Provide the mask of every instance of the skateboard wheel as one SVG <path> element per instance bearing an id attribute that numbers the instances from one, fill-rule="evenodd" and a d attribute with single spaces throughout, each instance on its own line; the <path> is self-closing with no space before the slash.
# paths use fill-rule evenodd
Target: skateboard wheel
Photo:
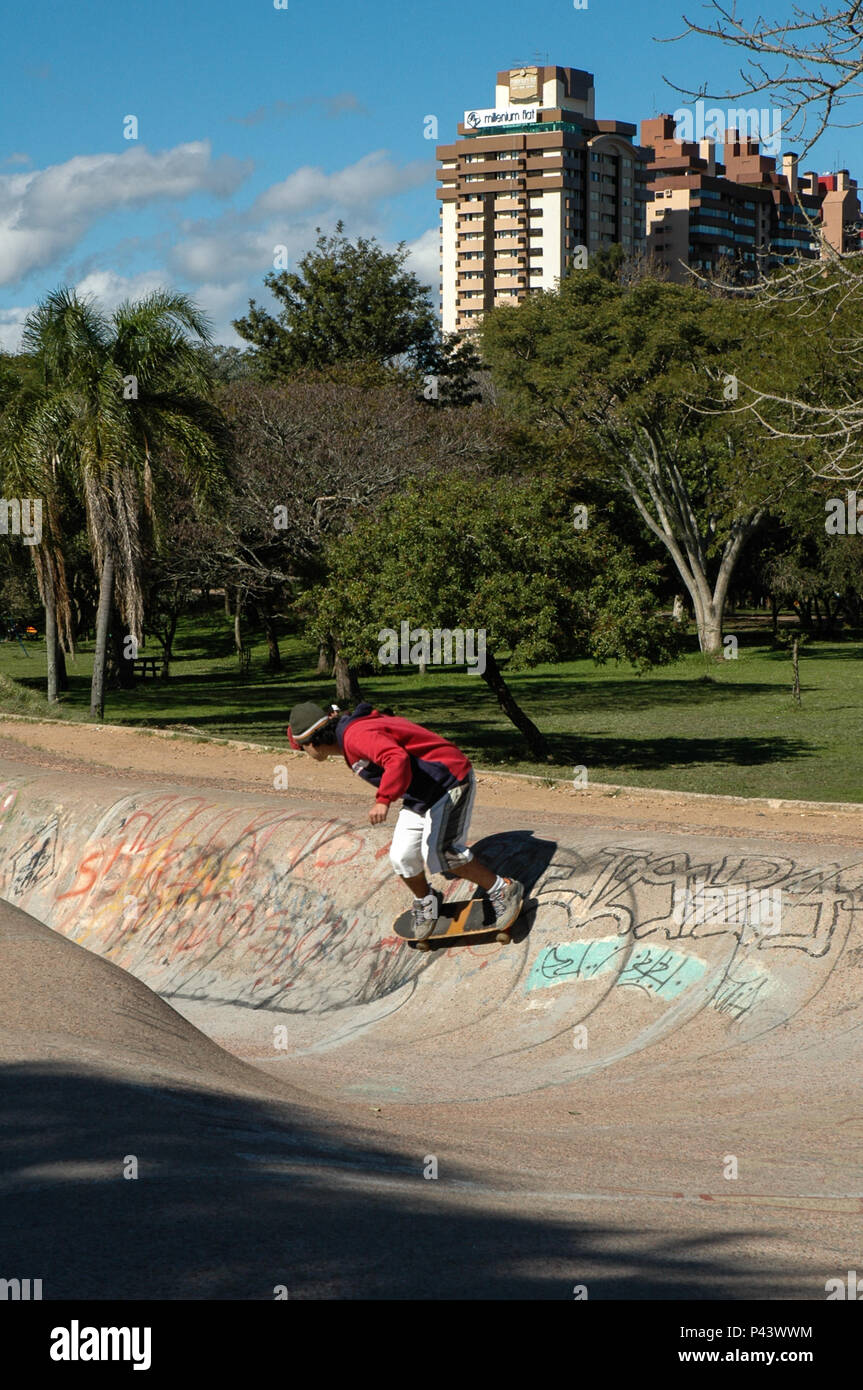
<path id="1" fill-rule="evenodd" d="M 504 930 L 496 933 L 496 940 L 503 944 L 509 944 L 512 939 L 508 930 Z"/>
<path id="2" fill-rule="evenodd" d="M 431 943 L 427 940 L 419 940 L 411 943 L 415 949 L 422 951 L 429 951 L 431 948 Z"/>

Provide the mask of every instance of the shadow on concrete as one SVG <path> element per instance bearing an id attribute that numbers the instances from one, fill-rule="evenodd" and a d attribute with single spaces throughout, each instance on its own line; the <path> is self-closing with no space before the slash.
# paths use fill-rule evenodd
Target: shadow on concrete
<path id="1" fill-rule="evenodd" d="M 397 1152 L 385 1143 L 269 1100 L 180 1090 L 169 1082 L 153 1085 L 88 1071 L 83 1064 L 17 1063 L 0 1070 L 3 1115 L 0 1271 L 5 1278 L 42 1278 L 44 1299 L 271 1300 L 281 1284 L 292 1298 L 571 1300 L 575 1284 L 587 1283 L 590 1299 L 727 1299 L 807 1296 L 800 1274 L 771 1260 L 768 1270 L 741 1255 L 741 1231 L 675 1236 L 663 1230 L 661 1219 L 646 1231 L 619 1207 L 612 1221 L 587 1220 L 583 1202 L 531 1214 L 532 1200 L 513 1194 L 493 1202 L 477 1189 L 470 1174 L 442 1160 L 437 1181 L 423 1180 L 424 1153 Z M 136 1180 L 121 1176 L 132 1155 L 139 1165 Z M 747 1242 L 778 1232 L 747 1229 Z"/>

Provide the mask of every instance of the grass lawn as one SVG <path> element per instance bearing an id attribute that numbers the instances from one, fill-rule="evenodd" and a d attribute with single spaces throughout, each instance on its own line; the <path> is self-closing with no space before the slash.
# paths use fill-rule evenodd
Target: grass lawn
<path id="1" fill-rule="evenodd" d="M 598 668 L 587 659 L 505 674 L 517 701 L 552 742 L 553 763 L 531 763 L 521 740 L 480 677 L 447 669 L 368 676 L 362 681 L 365 697 L 436 729 L 462 746 L 477 765 L 564 778 L 582 764 L 593 781 L 750 796 L 863 802 L 863 641 L 812 641 L 801 651 L 801 706 L 792 702 L 790 656 L 771 647 L 768 635 L 740 624 L 738 659 L 707 662 L 695 648 L 674 665 L 640 677 L 628 666 Z M 105 721 L 159 728 L 180 724 L 204 733 L 282 746 L 289 707 L 302 696 L 325 703 L 334 698 L 334 685 L 314 674 L 316 652 L 304 641 L 291 637 L 282 642 L 283 672 L 275 677 L 265 672 L 266 644 L 249 634 L 253 662 L 248 680 L 240 680 L 230 624 L 220 611 L 188 617 L 179 629 L 170 681 L 140 681 L 134 692 L 108 692 Z M 44 714 L 45 645 L 34 641 L 26 658 L 16 643 L 0 643 L 0 679 L 10 677 L 22 688 L 17 692 L 4 681 L 0 703 L 8 712 Z M 62 718 L 88 719 L 92 646 L 84 646 L 69 668 L 70 686 L 60 710 Z M 158 645 L 151 640 L 146 654 L 158 655 Z"/>

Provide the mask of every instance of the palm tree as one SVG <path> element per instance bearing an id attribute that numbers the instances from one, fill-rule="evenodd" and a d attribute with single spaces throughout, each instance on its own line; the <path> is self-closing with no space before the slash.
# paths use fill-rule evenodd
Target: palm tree
<path id="1" fill-rule="evenodd" d="M 16 377 L 14 392 L 6 396 L 0 416 L 0 461 L 5 495 L 38 500 L 43 507 L 40 542 L 30 547 L 40 596 L 45 608 L 45 622 L 48 701 L 54 703 L 58 697 L 58 669 L 63 661 L 62 648 L 73 653 L 72 615 L 62 537 L 61 510 L 58 499 L 59 470 L 65 439 L 62 420 L 57 418 L 54 401 L 29 378 L 26 371 Z"/>
<path id="2" fill-rule="evenodd" d="M 212 361 L 199 347 L 211 342 L 209 323 L 187 296 L 159 290 L 134 303 L 126 301 L 108 318 L 88 299 L 64 288 L 50 294 L 26 320 L 22 343 L 42 367 L 53 427 L 62 427 L 76 488 L 83 500 L 99 590 L 90 714 L 102 719 L 109 629 L 119 655 L 118 624 L 110 622 L 115 602 L 130 636 L 141 641 L 143 621 L 143 571 L 148 550 L 158 537 L 158 485 L 160 464 L 169 450 L 198 495 L 211 492 L 218 478 L 223 431 L 221 417 L 209 399 L 212 383 Z"/>

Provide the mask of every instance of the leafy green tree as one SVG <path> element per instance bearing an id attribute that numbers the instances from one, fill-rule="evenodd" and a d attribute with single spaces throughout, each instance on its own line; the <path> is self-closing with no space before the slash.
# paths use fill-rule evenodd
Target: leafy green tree
<path id="1" fill-rule="evenodd" d="M 353 361 L 392 362 L 400 359 L 409 367 L 423 372 L 433 367 L 437 327 L 428 292 L 415 275 L 404 268 L 409 254 L 403 242 L 391 253 L 383 249 L 374 238 L 349 241 L 340 221 L 333 236 L 319 233 L 315 246 L 298 261 L 298 271 L 270 272 L 263 281 L 281 307 L 276 318 L 252 299 L 248 316 L 233 322 L 237 333 L 254 346 L 260 372 L 269 379 L 285 376 L 302 367 L 321 368 Z"/>
<path id="2" fill-rule="evenodd" d="M 700 290 L 645 278 L 625 287 L 591 270 L 570 274 L 557 290 L 529 296 L 520 306 L 495 309 L 483 321 L 483 356 L 514 408 L 563 448 L 588 444 L 611 483 L 625 490 L 651 534 L 665 546 L 691 596 L 702 650 L 715 656 L 722 652 L 722 622 L 729 584 L 742 549 L 764 520 L 768 508 L 803 471 L 780 441 L 757 441 L 725 395 L 729 383 L 757 349 L 749 342 L 746 305 L 721 300 Z"/>
<path id="3" fill-rule="evenodd" d="M 120 622 L 111 620 L 115 598 L 129 635 L 140 641 L 143 623 L 142 573 L 158 520 L 159 471 L 165 449 L 175 450 L 195 488 L 203 493 L 215 486 L 223 440 L 221 418 L 211 402 L 212 375 L 198 347 L 209 342 L 209 324 L 187 296 L 158 290 L 135 303 L 123 302 L 108 319 L 92 302 L 64 288 L 51 293 L 25 321 L 23 349 L 37 361 L 44 385 L 45 399 L 28 426 L 28 452 L 46 468 L 63 467 L 70 471 L 74 487 L 83 501 L 100 586 L 90 713 L 103 717 L 109 631 L 113 637 L 118 668 L 124 670 Z"/>
<path id="4" fill-rule="evenodd" d="M 354 664 L 381 665 L 382 632 L 408 622 L 413 629 L 486 632 L 483 679 L 536 758 L 549 758 L 548 741 L 516 701 L 501 669 L 502 653 L 507 650 L 514 669 L 588 653 L 598 662 L 627 659 L 640 669 L 672 659 L 678 648 L 674 627 L 655 615 L 656 567 L 638 564 L 617 535 L 599 521 L 582 530 L 575 525 L 572 500 L 556 480 L 536 479 L 502 488 L 488 479 L 447 477 L 416 482 L 388 500 L 375 515 L 356 518 L 353 530 L 329 551 L 329 580 L 317 597 L 316 626 L 321 634 L 337 630 L 345 652 Z"/>

